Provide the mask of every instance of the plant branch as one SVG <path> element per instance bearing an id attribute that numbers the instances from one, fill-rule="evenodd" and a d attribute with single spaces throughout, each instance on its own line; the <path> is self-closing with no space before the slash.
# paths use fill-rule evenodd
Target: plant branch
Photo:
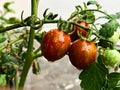
<path id="1" fill-rule="evenodd" d="M 21 23 L 17 23 L 19 24 L 16 24 L 2 28 L 0 29 L 0 33 L 12 30 L 16 28 L 18 28 L 26 26 L 31 26 L 29 25 L 24 25 Z M 62 20 L 62 21 L 69 22 L 69 23 L 80 27 L 86 30 L 89 30 L 91 28 L 87 28 L 77 23 L 69 21 Z M 60 21 L 58 20 L 43 20 L 45 19 L 41 20 L 43 23 L 44 24 L 54 23 L 58 23 Z M 40 21 L 36 21 L 38 22 L 35 22 L 35 24 L 40 24 Z"/>
<path id="2" fill-rule="evenodd" d="M 33 61 L 33 49 L 34 39 L 35 31 L 31 26 L 30 30 L 30 34 L 29 38 L 28 47 L 26 58 L 23 69 L 20 80 L 19 87 L 21 89 L 23 89 L 26 79 L 27 75 Z M 38 4 L 38 0 L 31 0 L 31 16 L 34 15 L 35 17 L 33 23 L 36 21 L 37 17 L 37 12 Z"/>
<path id="3" fill-rule="evenodd" d="M 31 26 L 29 25 L 22 24 L 22 22 L 19 23 L 15 24 L 1 28 L 0 29 L 0 33 L 12 30 L 18 28 L 26 26 Z M 43 22 L 45 23 L 43 24 L 52 23 L 57 23 L 59 21 L 57 20 L 43 20 L 45 19 L 41 20 Z M 37 22 L 34 23 L 36 24 L 40 24 L 40 21 L 37 21 Z"/>
<path id="4" fill-rule="evenodd" d="M 87 11 L 92 11 L 99 12 L 107 16 L 112 19 L 114 18 L 108 14 L 104 11 L 96 9 L 85 9 L 87 10 L 83 10 L 82 12 Z"/>

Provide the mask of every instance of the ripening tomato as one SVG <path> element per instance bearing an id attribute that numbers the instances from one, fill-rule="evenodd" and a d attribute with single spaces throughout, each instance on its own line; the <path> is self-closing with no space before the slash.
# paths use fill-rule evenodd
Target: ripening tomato
<path id="1" fill-rule="evenodd" d="M 48 31 L 43 38 L 42 42 L 41 43 L 41 50 L 44 57 L 49 61 L 55 61 L 63 57 L 66 53 L 67 52 L 70 45 L 71 40 L 69 35 L 61 30 L 57 29 L 53 29 L 53 30 Z"/>
<path id="2" fill-rule="evenodd" d="M 79 39 L 75 41 L 74 41 L 71 46 L 70 46 L 68 55 L 71 62 L 73 66 L 77 67 L 76 68 L 80 70 L 80 69 L 84 69 L 88 67 L 95 61 L 97 53 L 97 48 L 94 42 L 92 42 L 85 40 Z"/>
<path id="3" fill-rule="evenodd" d="M 71 40 L 74 41 L 78 39 L 79 39 L 79 37 L 77 33 L 79 31 L 82 35 L 83 36 L 87 36 L 87 31 L 84 29 L 77 26 L 74 26 L 73 29 L 74 31 L 71 35 Z M 87 28 L 90 28 L 89 24 L 83 21 L 78 21 L 77 23 Z M 76 21 L 76 19 L 72 20 L 75 21 Z"/>

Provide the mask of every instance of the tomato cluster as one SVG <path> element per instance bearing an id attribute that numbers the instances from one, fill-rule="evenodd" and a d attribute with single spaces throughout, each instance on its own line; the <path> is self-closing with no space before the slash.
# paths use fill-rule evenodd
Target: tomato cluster
<path id="1" fill-rule="evenodd" d="M 81 70 L 79 69 L 84 69 L 88 67 L 95 61 L 97 53 L 97 48 L 94 42 L 88 41 L 80 38 L 78 34 L 78 32 L 82 34 L 84 36 L 88 35 L 87 34 L 87 31 L 77 26 L 74 26 L 73 31 L 75 31 L 71 34 L 70 35 L 66 33 L 59 29 L 53 29 L 47 32 L 43 38 L 42 42 L 41 43 L 41 48 L 43 56 L 49 61 L 53 61 L 51 62 L 58 60 L 64 56 L 64 55 L 68 55 L 69 59 L 73 66 L 74 66 L 78 69 Z M 89 26 L 86 22 L 82 21 L 77 21 L 77 23 L 85 27 L 89 28 Z"/>

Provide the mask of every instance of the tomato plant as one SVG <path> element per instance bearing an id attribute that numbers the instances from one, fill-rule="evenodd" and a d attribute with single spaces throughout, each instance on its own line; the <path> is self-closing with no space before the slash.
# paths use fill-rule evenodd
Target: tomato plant
<path id="1" fill-rule="evenodd" d="M 95 61 L 97 54 L 97 48 L 94 42 L 90 42 L 85 40 L 79 39 L 75 41 L 74 41 L 70 47 L 69 52 L 69 58 L 71 62 L 76 68 L 80 69 L 84 69 L 88 67 Z"/>
<path id="2" fill-rule="evenodd" d="M 0 86 L 11 86 L 11 82 L 14 82 L 15 88 L 16 90 L 20 89 L 23 90 L 29 69 L 32 67 L 33 74 L 39 74 L 40 70 L 40 65 L 38 61 L 39 57 L 43 56 L 49 61 L 55 61 L 60 59 L 64 57 L 64 55 L 68 55 L 68 58 L 73 66 L 80 70 L 79 78 L 81 81 L 79 86 L 85 90 L 120 90 L 120 84 L 119 86 L 120 78 L 120 74 L 119 70 L 120 62 L 120 52 L 119 48 L 116 48 L 117 43 L 115 42 L 119 41 L 119 30 L 120 26 L 119 22 L 120 16 L 120 12 L 114 13 L 115 14 L 110 14 L 104 11 L 101 6 L 97 1 L 93 0 L 88 1 L 83 3 L 83 5 L 79 5 L 75 6 L 75 11 L 71 13 L 70 17 L 66 19 L 58 18 L 59 15 L 52 12 L 48 12 L 49 9 L 46 9 L 43 13 L 43 17 L 39 18 L 37 14 L 38 14 L 38 8 L 39 0 L 31 0 L 31 15 L 23 19 L 23 11 L 21 14 L 21 19 L 18 19 L 15 17 L 6 18 L 5 15 L 15 11 L 8 6 L 14 2 L 7 2 L 3 5 L 4 11 L 0 10 Z M 50 29 L 47 33 L 42 27 L 46 24 L 56 24 L 56 29 Z M 37 47 L 34 45 L 34 41 L 38 41 L 36 42 L 40 44 Z M 96 12 L 101 14 L 97 15 L 96 16 Z M 88 7 L 92 5 L 96 7 Z M 17 74 L 21 71 L 21 75 Z M 101 24 L 100 21 L 104 21 Z"/>
<path id="3" fill-rule="evenodd" d="M 57 29 L 52 29 L 54 30 L 51 30 L 44 35 L 46 36 L 44 36 L 42 41 L 41 44 L 41 48 L 43 56 L 49 61 L 55 61 L 63 57 L 67 52 L 69 48 L 71 40 L 69 35 L 65 33 L 61 30 Z"/>

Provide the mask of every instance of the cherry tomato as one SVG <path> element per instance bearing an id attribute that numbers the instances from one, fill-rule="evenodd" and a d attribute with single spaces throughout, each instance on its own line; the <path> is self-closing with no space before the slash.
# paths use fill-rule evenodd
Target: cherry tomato
<path id="1" fill-rule="evenodd" d="M 104 60 L 103 61 L 106 66 L 114 67 L 112 66 L 119 64 L 120 64 L 120 54 L 117 50 L 113 49 L 107 49 L 106 51 L 105 49 L 103 56 Z"/>
<path id="2" fill-rule="evenodd" d="M 41 50 L 44 57 L 49 61 L 55 61 L 63 57 L 66 53 L 67 52 L 70 45 L 71 40 L 69 35 L 65 33 L 61 30 L 57 29 L 52 29 L 54 30 L 51 30 L 44 35 L 46 36 L 44 36 L 42 41 L 41 44 Z"/>
<path id="3" fill-rule="evenodd" d="M 90 42 L 85 40 L 79 39 L 75 41 L 74 41 L 71 46 L 70 46 L 68 55 L 71 62 L 73 66 L 74 66 L 78 69 L 81 70 L 79 69 L 84 69 L 88 67 L 95 61 L 97 53 L 97 48 L 94 42 Z"/>
<path id="4" fill-rule="evenodd" d="M 79 31 L 83 36 L 87 36 L 87 31 L 84 29 L 77 26 L 75 26 L 73 27 L 74 31 L 71 35 L 71 40 L 74 41 L 78 39 L 79 39 L 79 37 L 77 33 Z M 77 23 L 87 28 L 90 28 L 89 24 L 85 23 L 87 22 L 82 21 L 78 21 Z M 78 19 L 75 19 L 72 21 L 76 21 Z"/>

